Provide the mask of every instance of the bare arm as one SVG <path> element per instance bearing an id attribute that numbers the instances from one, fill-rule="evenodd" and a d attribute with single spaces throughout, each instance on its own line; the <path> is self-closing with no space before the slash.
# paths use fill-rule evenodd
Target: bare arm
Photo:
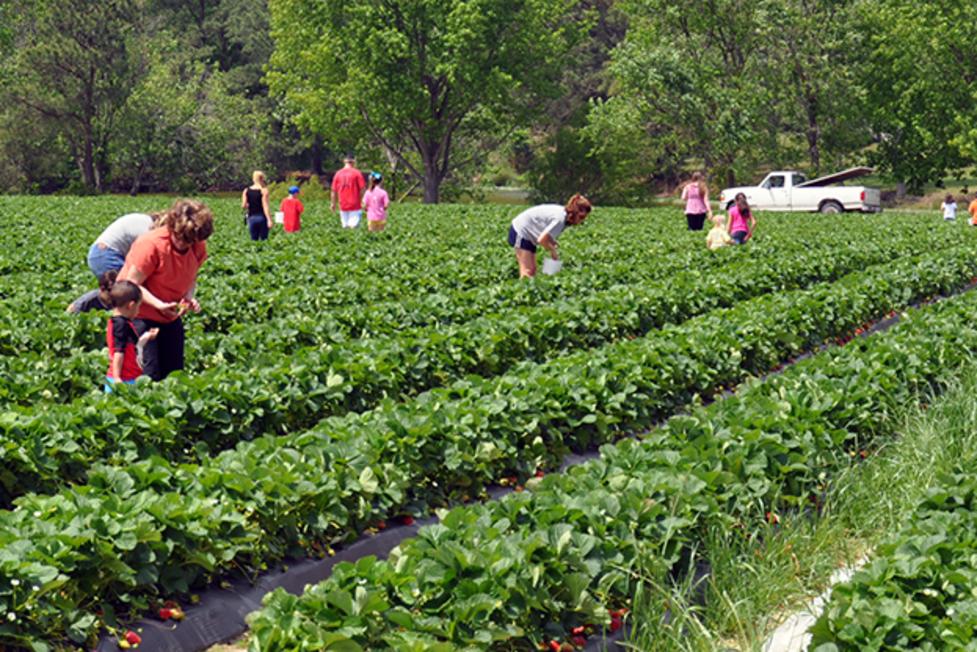
<path id="1" fill-rule="evenodd" d="M 269 203 L 269 192 L 267 188 L 262 188 L 262 205 L 265 217 L 268 223 L 270 229 L 273 225 Z"/>
<path id="2" fill-rule="evenodd" d="M 558 260 L 558 255 L 557 244 L 550 234 L 546 233 L 539 239 L 538 244 L 546 249 L 550 254 L 553 260 Z"/>
<path id="3" fill-rule="evenodd" d="M 330 193 L 330 211 L 335 213 L 336 208 L 336 204 L 337 194 L 335 190 L 331 188 Z"/>
<path id="4" fill-rule="evenodd" d="M 124 352 L 119 351 L 113 354 L 111 363 L 112 371 L 112 377 L 117 380 L 122 380 L 122 371 L 124 359 Z"/>
<path id="5" fill-rule="evenodd" d="M 162 312 L 175 311 L 179 303 L 173 302 L 164 302 L 151 293 L 143 284 L 147 276 L 137 268 L 133 267 L 129 269 L 124 277 L 120 272 L 118 280 L 128 280 L 139 285 L 142 293 L 143 300 L 153 307 Z"/>
<path id="6" fill-rule="evenodd" d="M 707 188 L 703 196 L 703 200 L 705 205 L 707 209 L 707 215 L 711 220 L 713 215 L 708 190 Z"/>
<path id="7" fill-rule="evenodd" d="M 241 201 L 241 208 L 243 209 L 247 209 L 247 188 L 242 192 Z"/>

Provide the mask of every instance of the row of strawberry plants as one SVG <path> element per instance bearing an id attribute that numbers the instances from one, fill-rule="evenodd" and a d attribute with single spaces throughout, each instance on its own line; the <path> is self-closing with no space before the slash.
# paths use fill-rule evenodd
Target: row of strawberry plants
<path id="1" fill-rule="evenodd" d="M 771 366 L 825 338 L 836 337 L 910 299 L 960 285 L 977 271 L 973 257 L 943 253 L 853 275 L 834 285 L 770 296 L 698 318 L 684 327 L 668 328 L 652 337 L 520 369 L 496 380 L 468 379 L 404 405 L 390 405 L 371 413 L 327 420 L 319 429 L 282 437 L 264 437 L 196 464 L 174 464 L 155 456 L 119 466 L 96 464 L 88 471 L 88 484 L 51 494 L 18 497 L 13 510 L 0 513 L 0 547 L 12 553 L 0 556 L 0 576 L 37 589 L 29 592 L 0 581 L 0 599 L 17 606 L 18 622 L 2 642 L 62 634 L 81 642 L 98 626 L 93 610 L 112 615 L 111 606 L 142 609 L 152 595 L 178 593 L 238 568 L 261 569 L 269 561 L 317 549 L 318 545 L 349 539 L 376 521 L 478 495 L 497 478 L 514 473 L 526 478 L 539 467 L 554 467 L 568 451 L 586 449 L 649 424 L 694 399 Z"/>
<path id="2" fill-rule="evenodd" d="M 621 337 L 637 335 L 657 327 L 775 289 L 802 287 L 815 281 L 836 278 L 847 272 L 899 256 L 929 250 L 934 244 L 908 237 L 883 247 L 867 242 L 854 249 L 834 246 L 834 242 L 769 250 L 759 259 L 732 258 L 731 262 L 712 271 L 689 271 L 664 282 L 626 286 L 535 306 L 551 288 L 543 284 L 514 284 L 531 306 L 491 315 L 461 324 L 398 329 L 396 334 L 309 351 L 297 349 L 302 339 L 284 326 L 278 327 L 276 339 L 290 342 L 284 350 L 261 339 L 267 331 L 242 323 L 232 337 L 217 334 L 219 350 L 211 356 L 200 356 L 212 370 L 201 375 L 210 384 L 228 384 L 257 366 L 259 377 L 276 378 L 279 370 L 298 361 L 306 368 L 328 370 L 328 375 L 345 377 L 347 394 L 321 406 L 323 412 L 366 409 L 380 397 L 422 391 L 467 373 L 496 374 L 523 358 L 540 359 L 571 348 L 596 346 Z M 29 405 L 39 400 L 69 401 L 94 392 L 92 378 L 104 371 L 104 361 L 86 351 L 52 360 L 48 354 L 0 358 L 0 367 L 7 382 L 0 382 L 0 403 Z M 292 322 L 310 325 L 313 333 L 330 333 L 333 322 L 308 315 Z M 279 405 L 268 415 L 288 419 L 290 405 Z M 167 388 L 144 397 L 149 402 Z M 258 421 L 253 428 L 258 432 L 266 425 Z M 368 314 L 373 307 L 361 307 L 360 314 Z M 731 287 L 727 279 L 733 277 L 739 281 Z"/>
<path id="3" fill-rule="evenodd" d="M 662 578 L 678 570 L 706 521 L 751 529 L 761 524 L 766 510 L 807 501 L 833 473 L 851 463 L 847 450 L 868 446 L 894 434 L 912 405 L 977 361 L 977 331 L 971 323 L 977 299 L 972 294 L 917 313 L 895 330 L 803 362 L 779 376 L 746 387 L 737 396 L 673 420 L 641 442 L 627 441 L 603 448 L 601 459 L 531 483 L 528 491 L 494 502 L 456 508 L 393 551 L 386 562 L 369 558 L 336 567 L 331 578 L 296 597 L 279 589 L 267 598 L 265 609 L 251 618 L 251 652 L 283 652 L 334 647 L 345 649 L 578 649 L 592 632 L 615 625 L 613 614 L 631 598 L 638 576 Z M 940 592 L 959 596 L 957 617 L 929 618 L 930 650 L 971 641 L 974 625 L 965 608 L 971 598 L 974 484 L 935 495 L 940 505 L 966 506 L 964 519 L 941 518 L 915 542 L 922 549 L 894 549 L 892 557 L 862 573 L 862 578 L 906 577 L 901 587 L 865 583 L 856 602 L 838 601 L 838 625 L 853 634 L 851 649 L 904 649 L 922 642 L 911 616 L 928 611 L 940 613 Z M 902 638 L 889 639 L 863 625 L 879 622 L 883 628 L 894 620 L 902 621 Z M 939 575 L 940 555 L 955 552 L 957 561 Z M 949 525 L 961 525 L 955 546 L 944 541 Z M 890 592 L 868 605 L 880 587 Z"/>
<path id="4" fill-rule="evenodd" d="M 977 572 L 977 477 L 973 470 L 974 460 L 960 462 L 955 472 L 942 477 L 915 509 L 902 531 L 873 551 L 873 560 L 845 583 L 835 586 L 821 616 L 811 630 L 813 637 L 811 649 L 820 652 L 879 650 L 963 650 L 972 648 L 977 632 L 974 586 Z"/>
<path id="5" fill-rule="evenodd" d="M 381 241 L 326 229 L 314 230 L 270 247 L 258 247 L 239 238 L 237 220 L 218 220 L 217 231 L 211 239 L 211 259 L 205 267 L 200 288 L 209 313 L 199 320 L 206 329 L 225 331 L 242 322 L 263 322 L 271 316 L 325 310 L 344 305 L 372 304 L 484 286 L 512 279 L 516 271 L 504 238 L 506 209 L 485 212 L 474 223 L 459 226 L 457 216 L 446 213 L 417 215 L 401 226 L 399 237 Z M 44 271 L 53 259 L 59 264 L 56 280 L 77 279 L 65 285 L 58 303 L 65 302 L 92 281 L 82 262 L 87 243 L 73 223 L 66 231 L 52 227 L 50 240 L 38 247 L 36 219 L 21 226 L 36 240 L 31 247 L 18 250 L 16 257 L 38 265 L 37 273 L 22 273 L 13 287 L 21 290 L 0 301 L 0 320 L 9 315 L 24 327 L 0 332 L 0 352 L 19 354 L 26 350 L 57 352 L 51 348 L 97 343 L 97 334 L 89 338 L 73 330 L 71 320 L 51 322 L 49 316 L 33 315 L 23 307 L 36 301 L 29 288 L 52 281 Z M 606 267 L 618 281 L 646 274 L 651 268 L 676 269 L 680 261 L 670 260 L 682 242 L 679 238 L 666 247 L 655 247 L 651 231 L 631 233 L 626 244 L 620 236 L 619 211 L 610 210 L 608 218 L 598 225 L 598 238 L 568 238 L 566 244 L 571 256 L 601 269 L 606 259 L 623 260 L 625 264 Z M 663 250 L 662 262 L 654 265 L 636 264 L 639 253 L 648 254 Z M 485 238 L 495 232 L 499 247 L 484 247 Z M 693 252 L 695 260 L 710 260 L 697 246 Z M 8 228 L 4 234 L 13 239 L 17 229 Z M 219 201 L 217 205 L 227 210 L 230 204 Z M 0 296 L 7 297 L 6 288 L 0 288 Z"/>
<path id="6" fill-rule="evenodd" d="M 155 453 L 174 461 L 220 449 L 261 434 L 292 431 L 310 425 L 323 416 L 368 408 L 388 395 L 400 396 L 474 371 L 492 375 L 527 356 L 598 343 L 604 328 L 604 339 L 647 332 L 669 316 L 694 314 L 771 288 L 820 277 L 835 278 L 867 261 L 855 253 L 839 253 L 837 261 L 813 260 L 780 261 L 781 269 L 753 268 L 737 275 L 750 282 L 730 289 L 724 276 L 708 286 L 630 291 L 616 301 L 590 300 L 536 309 L 533 319 L 508 315 L 505 326 L 497 320 L 477 320 L 457 334 L 431 333 L 415 340 L 365 341 L 348 349 L 309 351 L 307 356 L 278 367 L 270 366 L 248 373 L 220 369 L 191 378 L 110 396 L 99 396 L 69 406 L 27 414 L 8 413 L 0 423 L 0 449 L 9 471 L 3 479 L 5 499 L 28 490 L 50 492 L 63 482 L 82 480 L 89 464 L 104 458 L 119 464 Z M 900 292 L 887 296 L 886 305 L 898 305 L 911 296 L 930 293 L 969 277 L 975 246 L 967 245 L 927 256 L 922 262 L 911 258 L 884 264 L 876 274 L 902 284 Z M 595 351 L 585 351 L 509 374 L 516 378 L 577 366 L 583 360 L 610 358 L 627 345 L 618 343 Z M 699 328 L 704 318 L 642 342 L 671 341 Z M 500 380 L 474 378 L 464 383 L 478 387 L 494 387 Z M 422 399 L 422 403 L 454 396 L 452 387 Z M 758 308 L 748 302 L 738 314 L 752 315 Z M 870 297 L 884 296 L 889 287 L 881 283 Z M 744 334 L 744 349 L 755 347 L 758 341 Z M 377 411 L 382 415 L 404 408 L 394 405 Z M 866 312 L 860 308 L 849 317 L 856 320 Z M 748 359 L 745 370 L 762 369 Z M 921 264 L 928 273 L 923 279 L 916 266 Z M 578 323 L 580 331 L 568 329 L 567 323 Z"/>

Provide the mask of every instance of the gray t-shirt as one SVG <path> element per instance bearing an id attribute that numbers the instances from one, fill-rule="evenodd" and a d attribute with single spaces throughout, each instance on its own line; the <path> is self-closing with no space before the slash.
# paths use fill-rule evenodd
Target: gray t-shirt
<path id="1" fill-rule="evenodd" d="M 512 222 L 512 227 L 520 237 L 537 245 L 541 237 L 547 234 L 556 241 L 566 226 L 566 211 L 563 206 L 556 204 L 543 204 L 528 209 L 519 214 Z"/>
<path id="2" fill-rule="evenodd" d="M 100 234 L 95 243 L 100 242 L 126 256 L 133 242 L 141 235 L 151 230 L 154 221 L 150 215 L 138 213 L 124 215 L 116 220 Z"/>

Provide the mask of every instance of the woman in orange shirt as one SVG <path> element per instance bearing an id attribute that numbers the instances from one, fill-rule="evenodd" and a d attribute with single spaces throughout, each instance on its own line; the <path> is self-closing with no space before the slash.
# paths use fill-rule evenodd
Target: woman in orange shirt
<path id="1" fill-rule="evenodd" d="M 194 297 L 197 272 L 207 257 L 206 239 L 213 233 L 213 216 L 208 206 L 193 200 L 181 199 L 176 201 L 161 219 L 161 227 L 147 233 L 137 239 L 132 246 L 117 279 L 131 281 L 142 286 L 143 298 L 134 322 L 138 336 L 156 327 L 159 335 L 145 346 L 143 357 L 143 372 L 154 380 L 161 380 L 170 373 L 184 368 L 184 331 L 181 317 L 188 309 L 198 313 L 201 307 Z"/>

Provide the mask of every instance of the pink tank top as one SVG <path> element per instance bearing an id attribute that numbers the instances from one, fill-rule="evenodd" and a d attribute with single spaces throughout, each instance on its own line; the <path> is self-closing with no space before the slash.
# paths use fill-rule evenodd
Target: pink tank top
<path id="1" fill-rule="evenodd" d="M 694 215 L 707 213 L 708 211 L 697 183 L 691 183 L 685 187 L 683 194 L 686 200 L 686 204 L 685 213 Z"/>

